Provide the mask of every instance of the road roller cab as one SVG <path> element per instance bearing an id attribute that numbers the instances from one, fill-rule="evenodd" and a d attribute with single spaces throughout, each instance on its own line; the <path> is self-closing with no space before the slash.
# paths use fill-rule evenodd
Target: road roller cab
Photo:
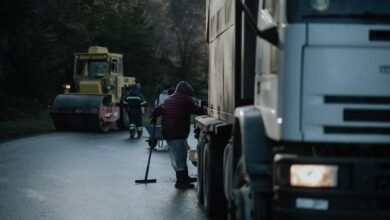
<path id="1" fill-rule="evenodd" d="M 130 85 L 135 84 L 135 77 L 123 77 L 123 55 L 116 53 L 110 53 L 106 47 L 90 46 L 87 53 L 75 53 L 74 72 L 73 76 L 75 87 L 75 92 L 58 95 L 54 100 L 50 110 L 53 121 L 57 129 L 64 130 L 97 130 L 105 132 L 109 130 L 113 122 L 116 122 L 119 128 L 125 130 L 128 128 L 128 119 L 125 108 L 122 103 L 126 90 Z"/>

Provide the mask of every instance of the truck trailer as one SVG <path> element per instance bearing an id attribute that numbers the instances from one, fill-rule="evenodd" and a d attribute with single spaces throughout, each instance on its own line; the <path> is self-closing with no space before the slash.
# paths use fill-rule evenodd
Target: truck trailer
<path id="1" fill-rule="evenodd" d="M 197 152 L 198 180 L 197 197 L 209 216 L 220 216 L 235 219 L 390 219 L 390 8 L 387 0 L 260 0 L 256 1 L 242 0 L 206 0 L 206 35 L 209 46 L 209 89 L 207 115 L 198 116 L 195 121 L 198 140 Z"/>

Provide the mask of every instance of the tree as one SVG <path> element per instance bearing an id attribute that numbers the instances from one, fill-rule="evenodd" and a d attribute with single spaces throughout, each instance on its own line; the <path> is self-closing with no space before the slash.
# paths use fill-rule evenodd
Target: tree
<path id="1" fill-rule="evenodd" d="M 149 98 L 154 92 L 157 85 L 168 83 L 172 85 L 181 80 L 194 80 L 204 79 L 207 71 L 207 54 L 203 40 L 203 1 L 188 0 L 32 0 L 1 0 L 0 5 L 0 101 L 3 106 L 9 106 L 12 100 L 22 100 L 35 101 L 44 105 L 50 104 L 54 96 L 61 92 L 63 83 L 72 83 L 73 63 L 73 53 L 86 51 L 89 46 L 94 45 L 107 46 L 110 51 L 124 54 L 124 64 L 126 73 L 137 78 L 143 86 L 143 90 Z M 205 81 L 197 84 L 198 87 L 204 87 Z"/>
<path id="2" fill-rule="evenodd" d="M 179 61 L 180 71 L 179 76 L 184 79 L 188 79 L 188 74 L 192 72 L 193 64 L 193 60 L 197 53 L 199 48 L 202 43 L 202 38 L 198 36 L 202 36 L 202 11 L 198 10 L 201 8 L 199 1 L 191 0 L 180 0 L 178 1 L 171 1 L 169 5 L 168 16 L 170 18 L 171 22 L 170 28 L 173 32 L 177 46 L 176 47 L 178 52 L 179 58 L 178 63 Z"/>
<path id="3" fill-rule="evenodd" d="M 188 0 L 154 0 L 151 9 L 153 16 L 151 16 L 151 22 L 155 28 L 156 33 L 154 36 L 155 57 L 159 60 L 156 65 L 160 71 L 160 81 L 167 83 L 177 82 L 181 80 L 187 80 L 191 82 L 197 91 L 204 90 L 207 86 L 207 74 L 208 64 L 207 45 L 203 38 L 204 34 L 204 1 Z"/>

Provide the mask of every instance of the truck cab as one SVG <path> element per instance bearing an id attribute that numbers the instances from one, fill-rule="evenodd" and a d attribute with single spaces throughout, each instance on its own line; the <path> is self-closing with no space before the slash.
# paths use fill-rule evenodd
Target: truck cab
<path id="1" fill-rule="evenodd" d="M 348 218 L 367 219 L 388 219 L 390 199 L 390 117 L 390 11 L 386 1 L 378 0 L 341 1 L 323 0 L 265 0 L 255 1 L 233 0 L 206 1 L 207 32 L 209 47 L 209 103 L 207 115 L 196 118 L 196 124 L 199 129 L 198 160 L 198 197 L 209 215 L 225 215 L 232 219 L 342 219 Z"/>

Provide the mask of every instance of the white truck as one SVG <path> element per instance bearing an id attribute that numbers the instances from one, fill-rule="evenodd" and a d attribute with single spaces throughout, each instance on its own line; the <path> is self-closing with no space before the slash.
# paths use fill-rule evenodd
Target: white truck
<path id="1" fill-rule="evenodd" d="M 209 93 L 207 115 L 196 117 L 198 142 L 198 198 L 209 216 L 226 216 L 232 219 L 390 219 L 390 3 L 383 0 L 206 0 L 207 38 L 209 45 Z"/>

